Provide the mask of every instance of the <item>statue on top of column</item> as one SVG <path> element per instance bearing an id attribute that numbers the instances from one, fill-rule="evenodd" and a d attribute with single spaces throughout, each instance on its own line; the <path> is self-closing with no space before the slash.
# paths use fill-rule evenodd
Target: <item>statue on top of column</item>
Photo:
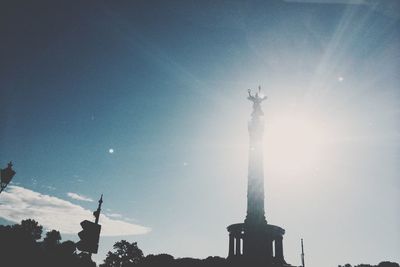
<path id="1" fill-rule="evenodd" d="M 258 92 L 253 95 L 251 93 L 251 89 L 248 89 L 248 93 L 249 95 L 247 99 L 253 102 L 253 109 L 252 116 L 255 117 L 263 116 L 264 114 L 261 108 L 261 102 L 268 98 L 265 96 L 260 96 L 261 92 L 261 86 L 258 87 Z"/>

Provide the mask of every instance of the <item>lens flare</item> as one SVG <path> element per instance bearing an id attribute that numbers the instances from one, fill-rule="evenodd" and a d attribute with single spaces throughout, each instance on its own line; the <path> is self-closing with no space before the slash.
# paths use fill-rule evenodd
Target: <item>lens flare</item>
<path id="1" fill-rule="evenodd" d="M 295 115 L 288 116 L 277 118 L 269 123 L 266 127 L 265 138 L 265 156 L 266 166 L 273 171 L 283 173 L 305 172 L 316 169 L 324 146 L 324 143 L 327 139 L 327 134 L 324 130 L 324 127 L 316 120 L 310 117 Z"/>

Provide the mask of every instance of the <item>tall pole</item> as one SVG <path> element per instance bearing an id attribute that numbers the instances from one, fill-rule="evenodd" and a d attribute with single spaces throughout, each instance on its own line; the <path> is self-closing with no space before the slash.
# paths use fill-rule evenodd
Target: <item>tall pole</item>
<path id="1" fill-rule="evenodd" d="M 99 218 L 101 210 L 101 206 L 103 202 L 103 195 L 102 193 L 100 200 L 98 202 L 99 204 L 97 209 L 94 213 L 93 211 L 93 214 L 95 218 L 95 224 L 98 224 L 99 220 Z"/>
<path id="2" fill-rule="evenodd" d="M 101 208 L 103 201 L 103 194 L 101 194 L 101 197 L 98 202 L 99 203 L 98 206 L 97 210 L 93 212 L 93 214 L 95 218 L 95 224 L 98 224 L 99 220 L 100 212 L 101 212 Z M 90 258 L 91 260 L 92 253 L 89 253 Z"/>
<path id="3" fill-rule="evenodd" d="M 302 267 L 305 267 L 304 254 L 303 239 L 301 239 L 301 248 L 302 252 L 301 257 L 302 263 Z"/>

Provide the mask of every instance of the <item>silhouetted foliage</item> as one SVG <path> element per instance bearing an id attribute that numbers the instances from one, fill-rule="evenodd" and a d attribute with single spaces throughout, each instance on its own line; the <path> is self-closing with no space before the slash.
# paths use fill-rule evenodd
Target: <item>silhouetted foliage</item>
<path id="1" fill-rule="evenodd" d="M 85 252 L 80 252 L 78 255 L 79 263 L 80 265 L 78 266 L 87 267 L 96 267 L 96 265 L 92 260 L 90 254 L 89 254 Z"/>
<path id="2" fill-rule="evenodd" d="M 139 249 L 136 242 L 130 243 L 125 240 L 122 240 L 114 244 L 114 252 L 109 251 L 103 264 L 99 267 L 128 267 L 132 266 L 143 267 L 224 267 L 229 265 L 225 258 L 217 257 L 209 257 L 205 259 L 183 258 L 174 259 L 174 257 L 168 254 L 160 254 L 156 255 L 150 254 L 145 257 L 144 258 L 142 250 Z"/>
<path id="3" fill-rule="evenodd" d="M 399 267 L 399 264 L 394 262 L 384 261 L 382 263 L 381 261 L 378 265 L 378 267 Z"/>
<path id="4" fill-rule="evenodd" d="M 61 239 L 61 235 L 59 231 L 53 230 L 46 233 L 46 236 L 43 241 L 43 245 L 44 245 L 46 249 L 51 249 L 57 247 L 60 243 Z"/>
<path id="5" fill-rule="evenodd" d="M 20 224 L 9 226 L 0 225 L 0 244 L 1 260 L 0 265 L 7 267 L 30 267 L 34 266 L 47 267 L 96 267 L 89 254 L 84 252 L 77 252 L 75 241 L 67 241 L 61 242 L 61 233 L 55 230 L 48 231 L 42 241 L 40 241 L 42 235 L 43 229 L 34 219 L 23 220 Z M 124 239 L 115 243 L 113 247 L 114 251 L 109 251 L 104 262 L 98 267 L 237 267 L 224 258 L 218 257 L 209 257 L 205 259 L 183 258 L 175 258 L 168 254 L 160 254 L 156 255 L 150 254 L 145 257 L 142 251 L 138 246 L 136 242 L 130 243 Z M 400 267 L 398 263 L 386 261 L 382 261 L 377 265 L 361 264 L 353 266 L 355 267 Z M 339 267 L 353 267 L 349 263 Z"/>
<path id="6" fill-rule="evenodd" d="M 228 264 L 228 262 L 225 258 L 217 257 L 209 257 L 205 259 L 181 258 L 175 260 L 175 264 L 172 266 L 181 267 L 217 267 L 234 266 L 230 264 Z"/>
<path id="7" fill-rule="evenodd" d="M 157 255 L 149 254 L 142 260 L 140 266 L 144 266 L 142 267 L 149 266 L 159 266 L 168 267 L 173 266 L 174 262 L 174 257 L 168 254 L 159 254 Z"/>
<path id="8" fill-rule="evenodd" d="M 1 262 L 1 266 L 14 267 L 27 267 L 32 266 L 51 267 L 55 266 L 60 267 L 93 267 L 97 265 L 87 256 L 83 257 L 76 253 L 76 247 L 74 242 L 70 241 L 61 242 L 61 236 L 59 232 L 55 230 L 47 232 L 43 241 L 39 241 L 42 235 L 43 227 L 31 219 L 23 220 L 20 224 L 16 224 L 11 226 L 0 226 L 0 240 Z"/>
<path id="9" fill-rule="evenodd" d="M 142 250 L 138 248 L 137 244 L 136 242 L 130 243 L 125 240 L 122 240 L 115 243 L 113 247 L 115 251 L 114 252 L 110 251 L 108 252 L 103 264 L 100 265 L 100 267 L 126 267 L 138 264 L 144 257 Z"/>
<path id="10" fill-rule="evenodd" d="M 26 219 L 28 220 L 23 220 L 20 225 L 15 225 L 15 227 L 20 229 L 25 233 L 29 235 L 34 241 L 41 239 L 41 238 L 43 227 L 39 225 L 37 221 L 30 219 Z"/>
<path id="11" fill-rule="evenodd" d="M 381 262 L 377 265 L 364 264 L 354 265 L 354 267 L 400 267 L 398 263 L 388 261 L 384 261 L 382 262 Z M 338 265 L 338 267 L 352 267 L 352 265 L 348 263 L 343 266 L 342 265 Z"/>
<path id="12" fill-rule="evenodd" d="M 40 263 L 42 253 L 39 247 L 35 241 L 41 238 L 42 228 L 36 221 L 32 220 L 25 220 L 18 224 L 11 226 L 0 226 L 0 249 L 2 257 L 2 263 L 7 263 L 3 266 L 28 266 L 27 264 L 35 266 Z"/>

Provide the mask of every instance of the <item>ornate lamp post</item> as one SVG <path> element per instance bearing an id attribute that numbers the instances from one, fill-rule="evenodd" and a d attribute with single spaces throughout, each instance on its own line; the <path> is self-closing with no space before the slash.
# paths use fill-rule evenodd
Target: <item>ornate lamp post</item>
<path id="1" fill-rule="evenodd" d="M 1 169 L 1 180 L 0 189 L 0 193 L 4 190 L 11 181 L 14 176 L 16 172 L 12 169 L 12 162 L 10 161 L 5 169 Z"/>

